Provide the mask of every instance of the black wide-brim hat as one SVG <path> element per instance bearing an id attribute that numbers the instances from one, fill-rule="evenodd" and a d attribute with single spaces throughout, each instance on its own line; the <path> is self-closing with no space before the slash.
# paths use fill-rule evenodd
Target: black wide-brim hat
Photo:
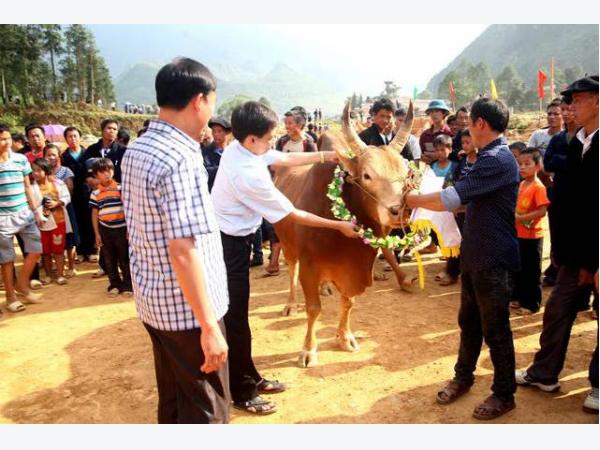
<path id="1" fill-rule="evenodd" d="M 561 94 L 570 97 L 573 93 L 582 92 L 599 92 L 599 78 L 597 74 L 593 76 L 588 76 L 577 80 L 567 87 L 567 89 L 561 92 Z"/>

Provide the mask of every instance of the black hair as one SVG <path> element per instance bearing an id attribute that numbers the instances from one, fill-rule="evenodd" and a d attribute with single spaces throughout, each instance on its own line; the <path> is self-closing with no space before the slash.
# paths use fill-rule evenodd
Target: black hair
<path id="1" fill-rule="evenodd" d="M 94 162 L 91 169 L 92 173 L 95 175 L 99 172 L 105 172 L 109 170 L 114 170 L 114 165 L 112 161 L 108 158 L 97 158 Z"/>
<path id="2" fill-rule="evenodd" d="M 37 166 L 44 171 L 47 176 L 52 175 L 52 168 L 49 163 L 45 158 L 36 158 L 33 162 L 32 164 Z"/>
<path id="3" fill-rule="evenodd" d="M 252 135 L 256 136 L 260 138 L 271 130 L 276 127 L 278 121 L 277 114 L 267 106 L 257 101 L 248 101 L 234 109 L 231 118 L 232 132 L 234 137 L 241 143 L 247 136 Z"/>
<path id="4" fill-rule="evenodd" d="M 561 104 L 565 104 L 569 105 L 571 104 L 573 99 L 571 94 L 566 94 L 562 96 L 560 100 Z"/>
<path id="5" fill-rule="evenodd" d="M 2 124 L 0 124 L 0 133 L 9 132 L 10 134 L 10 127 L 9 129 L 8 125 Z M 12 135 L 11 136 L 12 138 Z"/>
<path id="6" fill-rule="evenodd" d="M 312 131 L 314 128 L 314 124 L 310 123 L 309 123 L 307 127 L 309 131 Z"/>
<path id="7" fill-rule="evenodd" d="M 460 136 L 460 138 L 465 137 L 463 136 L 471 137 L 471 136 L 470 132 L 468 128 L 466 128 L 459 132 Z"/>
<path id="8" fill-rule="evenodd" d="M 447 116 L 446 121 L 447 125 L 448 124 L 452 122 L 455 122 L 456 120 L 457 119 L 455 114 L 454 114 Z"/>
<path id="9" fill-rule="evenodd" d="M 73 126 L 70 126 L 64 129 L 63 135 L 66 141 L 67 134 L 70 132 L 75 131 L 79 134 L 80 138 L 81 137 L 81 133 L 79 129 L 77 127 Z"/>
<path id="10" fill-rule="evenodd" d="M 470 116 L 473 122 L 480 118 L 487 122 L 492 129 L 497 132 L 502 133 L 506 130 L 509 120 L 509 112 L 507 106 L 502 101 L 492 99 L 485 97 L 483 97 L 476 100 L 471 107 Z"/>
<path id="11" fill-rule="evenodd" d="M 434 138 L 433 143 L 434 148 L 439 146 L 443 146 L 449 148 L 453 147 L 452 146 L 452 138 L 449 136 L 445 134 L 440 134 Z"/>
<path id="12" fill-rule="evenodd" d="M 147 130 L 147 127 L 144 127 L 139 130 L 138 129 L 137 136 L 138 138 L 142 136 Z"/>
<path id="13" fill-rule="evenodd" d="M 121 127 L 118 132 L 117 135 L 117 140 L 121 141 L 121 143 L 125 146 L 127 146 L 130 140 L 130 131 L 129 129 L 125 127 Z"/>
<path id="14" fill-rule="evenodd" d="M 523 142 L 522 141 L 518 141 L 512 143 L 508 146 L 511 151 L 514 149 L 515 149 L 521 153 L 527 149 L 527 145 Z"/>
<path id="15" fill-rule="evenodd" d="M 25 135 L 28 135 L 29 131 L 33 130 L 34 129 L 40 129 L 42 133 L 43 136 L 45 136 L 45 131 L 42 125 L 37 123 L 31 123 L 25 127 Z"/>
<path id="16" fill-rule="evenodd" d="M 400 107 L 395 111 L 394 115 L 396 118 L 399 117 L 405 116 L 407 115 L 407 111 L 404 107 Z"/>
<path id="17" fill-rule="evenodd" d="M 148 127 L 150 123 L 150 119 L 146 119 L 145 121 L 144 119 L 143 126 L 145 128 L 147 128 Z"/>
<path id="18" fill-rule="evenodd" d="M 207 67 L 200 63 L 190 58 L 177 58 L 170 63 L 162 67 L 158 73 L 155 80 L 155 86 L 158 106 L 163 107 L 172 108 L 179 111 L 184 109 L 188 104 L 192 98 L 200 94 L 206 95 L 216 90 L 217 84 L 216 79 Z"/>
<path id="19" fill-rule="evenodd" d="M 526 147 L 526 148 L 520 151 L 520 155 L 531 155 L 532 159 L 537 165 L 542 159 L 542 155 L 539 149 L 538 148 L 530 147 Z"/>
<path id="20" fill-rule="evenodd" d="M 547 106 L 547 112 L 550 108 L 555 107 L 560 108 L 561 102 L 562 104 L 561 98 L 554 98 Z"/>
<path id="21" fill-rule="evenodd" d="M 50 143 L 48 144 L 46 144 L 43 150 L 43 154 L 45 159 L 48 150 L 52 148 L 56 149 L 58 152 L 60 158 L 61 153 L 60 149 L 57 145 Z"/>
<path id="22" fill-rule="evenodd" d="M 119 128 L 119 122 L 115 119 L 107 118 L 109 119 L 104 119 L 101 123 L 101 130 L 104 130 L 106 126 L 107 126 L 112 123 L 116 124 L 117 128 Z"/>
<path id="23" fill-rule="evenodd" d="M 24 144 L 25 144 L 26 140 L 26 136 L 21 133 L 13 133 L 11 136 L 13 141 L 16 142 L 20 142 Z"/>
<path id="24" fill-rule="evenodd" d="M 292 109 L 284 114 L 285 117 L 292 117 L 294 121 L 299 127 L 304 128 L 304 127 L 306 123 L 306 115 L 301 112 L 301 110 L 297 109 Z"/>
<path id="25" fill-rule="evenodd" d="M 469 111 L 467 107 L 467 106 L 461 106 L 461 107 L 457 109 L 456 114 L 457 116 L 459 112 L 467 113 L 468 115 Z"/>
<path id="26" fill-rule="evenodd" d="M 381 110 L 387 110 L 393 113 L 394 113 L 395 109 L 394 105 L 391 100 L 390 100 L 386 98 L 381 98 L 374 102 L 374 103 L 371 109 L 371 114 L 375 115 L 376 114 Z"/>

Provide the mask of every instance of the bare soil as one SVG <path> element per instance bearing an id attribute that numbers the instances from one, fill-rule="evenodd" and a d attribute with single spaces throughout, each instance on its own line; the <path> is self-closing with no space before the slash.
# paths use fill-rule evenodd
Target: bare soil
<path id="1" fill-rule="evenodd" d="M 261 278 L 262 268 L 252 269 L 251 321 L 255 362 L 265 377 L 278 379 L 289 384 L 288 391 L 271 397 L 278 403 L 279 411 L 273 415 L 257 418 L 232 409 L 232 423 L 472 423 L 472 409 L 488 395 L 492 377 L 492 367 L 487 349 L 482 350 L 473 390 L 453 404 L 445 407 L 435 404 L 435 393 L 452 374 L 459 340 L 457 321 L 460 285 L 441 288 L 432 278 L 445 266 L 437 257 L 426 257 L 426 288 L 409 294 L 400 291 L 393 280 L 376 282 L 356 303 L 351 323 L 361 346 L 360 352 L 350 353 L 339 350 L 335 341 L 338 312 L 337 296 L 323 298 L 323 310 L 318 328 L 320 366 L 302 370 L 296 363 L 305 332 L 304 310 L 292 317 L 279 316 L 287 295 L 288 283 L 285 271 L 278 277 Z M 53 285 L 44 288 L 45 300 L 42 305 L 30 305 L 25 312 L 14 314 L 5 311 L 0 325 L 0 423 L 154 423 L 157 399 L 150 341 L 136 316 L 134 301 L 123 298 L 110 299 L 105 295 L 106 279 L 93 280 L 90 275 L 96 270 L 90 263 L 78 266 L 80 274 L 65 287 Z M 517 408 L 498 421 L 502 423 L 598 423 L 598 416 L 582 412 L 581 405 L 589 390 L 586 371 L 597 340 L 597 325 L 588 312 L 582 312 L 574 326 L 559 393 L 549 395 L 530 388 L 518 388 Z M 542 312 L 529 316 L 514 316 L 511 320 L 516 349 L 517 367 L 527 367 L 537 349 L 543 320 Z M 413 263 L 404 265 L 410 273 L 416 271 Z M 545 299 L 551 290 L 545 289 Z"/>

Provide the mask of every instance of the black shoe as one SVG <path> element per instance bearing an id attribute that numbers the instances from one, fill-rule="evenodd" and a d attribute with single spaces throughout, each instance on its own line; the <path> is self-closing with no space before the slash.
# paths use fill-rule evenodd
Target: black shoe
<path id="1" fill-rule="evenodd" d="M 262 266 L 264 263 L 262 257 L 261 259 L 253 258 L 250 263 L 250 267 Z"/>

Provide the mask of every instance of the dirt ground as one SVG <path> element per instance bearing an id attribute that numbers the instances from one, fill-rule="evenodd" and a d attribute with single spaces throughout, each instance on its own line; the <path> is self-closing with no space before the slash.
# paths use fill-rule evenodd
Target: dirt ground
<path id="1" fill-rule="evenodd" d="M 289 384 L 287 392 L 272 396 L 280 409 L 275 415 L 256 417 L 232 410 L 231 423 L 472 423 L 471 411 L 489 393 L 492 366 L 486 349 L 482 350 L 473 390 L 451 406 L 441 407 L 433 400 L 439 387 L 453 372 L 459 337 L 457 319 L 460 285 L 442 288 L 432 279 L 444 264 L 436 257 L 426 257 L 426 289 L 408 293 L 400 292 L 393 280 L 377 282 L 357 301 L 352 318 L 353 328 L 361 346 L 360 352 L 350 353 L 339 350 L 334 340 L 338 317 L 338 296 L 323 298 L 323 311 L 318 327 L 320 366 L 302 370 L 296 363 L 305 332 L 304 310 L 292 317 L 279 316 L 288 292 L 287 276 L 260 278 L 261 268 L 252 269 L 251 321 L 256 365 L 265 377 L 278 379 Z M 154 423 L 157 399 L 150 341 L 136 316 L 134 302 L 124 298 L 109 299 L 105 294 L 106 279 L 95 280 L 90 277 L 96 268 L 90 264 L 78 265 L 79 275 L 65 287 L 53 285 L 43 289 L 45 301 L 17 314 L 7 312 L 3 304 L 4 316 L 0 326 L 0 423 Z M 533 389 L 518 388 L 517 408 L 498 421 L 504 423 L 598 423 L 598 416 L 582 412 L 581 405 L 588 392 L 587 369 L 597 338 L 597 325 L 588 312 L 581 312 L 574 327 L 559 394 L 545 394 Z M 527 367 L 537 349 L 543 320 L 541 312 L 531 316 L 512 316 L 511 321 L 516 349 L 517 367 Z M 409 272 L 416 273 L 414 264 L 403 264 Z M 551 291 L 545 288 L 544 297 Z"/>

